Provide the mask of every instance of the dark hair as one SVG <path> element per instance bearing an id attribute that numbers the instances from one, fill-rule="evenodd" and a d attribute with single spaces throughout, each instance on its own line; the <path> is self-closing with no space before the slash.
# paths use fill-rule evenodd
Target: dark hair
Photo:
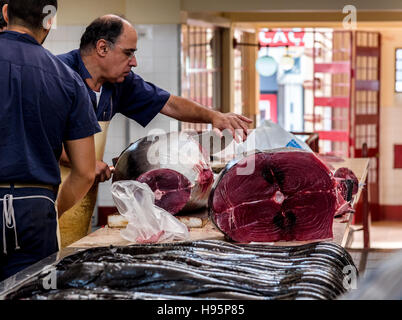
<path id="1" fill-rule="evenodd" d="M 9 0 L 8 10 L 9 24 L 21 25 L 30 29 L 36 30 L 43 29 L 43 23 L 45 19 L 49 16 L 50 11 L 44 10 L 46 6 L 53 6 L 57 11 L 57 0 Z"/>
<path id="2" fill-rule="evenodd" d="M 88 50 L 96 48 L 97 42 L 102 39 L 114 45 L 119 37 L 123 32 L 123 22 L 122 18 L 115 16 L 117 17 L 102 17 L 98 18 L 91 23 L 86 29 L 81 39 L 80 46 L 80 53 L 86 53 Z"/>
<path id="3" fill-rule="evenodd" d="M 7 27 L 7 25 L 6 21 L 5 21 L 2 13 L 2 9 L 5 4 L 8 4 L 8 0 L 0 0 L 0 29 Z"/>

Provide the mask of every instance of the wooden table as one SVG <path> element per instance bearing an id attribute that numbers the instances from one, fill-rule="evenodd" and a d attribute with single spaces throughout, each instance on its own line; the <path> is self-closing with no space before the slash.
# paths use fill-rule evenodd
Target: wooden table
<path id="1" fill-rule="evenodd" d="M 347 159 L 342 162 L 334 162 L 330 164 L 335 168 L 347 167 L 353 171 L 359 180 L 360 187 L 358 193 L 355 195 L 352 206 L 355 207 L 362 193 L 365 204 L 363 207 L 365 211 L 364 215 L 364 220 L 365 245 L 369 246 L 369 218 L 367 188 L 366 189 L 368 172 L 369 159 Z M 116 229 L 105 227 L 92 233 L 69 246 L 72 248 L 86 248 L 110 246 L 125 246 L 133 244 L 121 237 L 120 233 L 120 229 Z M 348 240 L 350 233 L 350 228 L 353 218 L 353 214 L 347 214 L 346 217 L 334 219 L 333 229 L 334 239 L 320 239 L 320 241 L 332 241 L 344 247 L 347 245 Z M 223 234 L 215 228 L 211 221 L 210 221 L 202 228 L 195 228 L 190 230 L 190 241 L 205 240 L 224 240 Z M 272 245 L 284 246 L 291 245 L 301 245 L 312 241 L 300 242 L 302 241 L 286 242 L 285 241 L 273 243 L 266 243 Z"/>
<path id="2" fill-rule="evenodd" d="M 360 158 L 358 159 L 346 159 L 344 162 L 332 163 L 333 167 L 337 169 L 342 167 L 346 167 L 352 170 L 355 174 L 359 181 L 359 188 L 358 193 L 354 197 L 352 204 L 352 208 L 356 208 L 361 196 L 363 201 L 363 220 L 364 242 L 364 248 L 370 248 L 370 239 L 369 237 L 371 220 L 370 216 L 368 198 L 368 184 L 369 158 Z M 342 220 L 346 220 L 346 223 L 341 223 L 338 218 L 334 220 L 334 241 L 345 247 L 348 241 L 348 238 L 350 234 L 350 226 L 353 220 L 353 214 L 349 214 Z"/>

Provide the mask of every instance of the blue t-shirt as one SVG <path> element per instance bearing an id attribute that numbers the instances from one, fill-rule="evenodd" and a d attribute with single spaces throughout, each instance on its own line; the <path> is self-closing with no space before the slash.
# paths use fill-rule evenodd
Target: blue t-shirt
<path id="1" fill-rule="evenodd" d="M 61 183 L 59 164 L 63 141 L 75 140 L 91 136 L 101 131 L 95 115 L 85 86 L 78 74 L 73 71 L 43 47 L 32 37 L 28 35 L 10 31 L 0 33 L 0 183 L 22 183 L 47 184 L 57 186 Z"/>
<path id="2" fill-rule="evenodd" d="M 98 121 L 110 121 L 116 113 L 120 113 L 146 127 L 163 108 L 170 97 L 170 93 L 164 90 L 159 88 L 153 84 L 145 81 L 139 76 L 131 72 L 122 83 L 105 83 L 102 88 L 102 92 L 99 104 L 100 105 L 96 106 L 96 96 L 86 83 L 85 79 L 92 78 L 85 66 L 82 60 L 79 50 L 74 50 L 70 52 L 59 56 L 60 59 L 80 75 L 87 87 L 89 95 L 94 106 Z"/>

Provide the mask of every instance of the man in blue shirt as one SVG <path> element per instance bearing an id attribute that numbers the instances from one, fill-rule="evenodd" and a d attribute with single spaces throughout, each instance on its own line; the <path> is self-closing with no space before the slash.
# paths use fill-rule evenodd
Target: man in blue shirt
<path id="1" fill-rule="evenodd" d="M 161 113 L 181 121 L 200 123 L 210 123 L 215 130 L 231 130 L 234 136 L 236 129 L 241 138 L 245 139 L 248 131 L 248 124 L 252 122 L 250 119 L 233 113 L 224 114 L 202 106 L 188 99 L 173 95 L 144 80 L 130 70 L 138 65 L 135 55 L 137 48 L 137 32 L 129 22 L 115 15 L 106 15 L 95 20 L 87 27 L 82 37 L 79 50 L 75 50 L 58 57 L 79 74 L 85 83 L 99 122 L 104 129 L 116 113 L 120 113 L 146 127 L 157 114 Z M 60 222 L 62 244 L 66 246 L 86 235 L 88 230 L 91 215 L 95 204 L 97 191 L 95 186 L 92 191 L 83 201 L 81 206 L 77 205 L 63 216 Z M 107 164 L 102 161 L 103 153 L 106 141 L 105 137 L 101 139 L 96 139 L 97 158 L 96 181 L 101 182 L 111 179 L 112 171 Z M 67 157 L 62 156 L 61 164 L 69 166 Z M 86 221 L 81 223 L 76 222 L 78 218 Z M 102 133 L 106 135 L 106 129 Z M 64 171 L 62 166 L 62 176 Z M 75 231 L 77 235 L 72 235 Z"/>
<path id="2" fill-rule="evenodd" d="M 173 95 L 144 80 L 130 70 L 138 64 L 134 53 L 137 49 L 137 32 L 129 22 L 115 15 L 106 15 L 95 20 L 87 28 L 81 39 L 80 49 L 57 56 L 79 74 L 85 82 L 99 121 L 110 121 L 116 113 L 121 113 L 145 127 L 159 112 L 181 121 L 199 123 L 211 123 L 215 129 L 222 130 L 229 129 L 234 135 L 234 130 L 238 130 L 244 140 L 247 136 L 248 126 L 252 121 L 245 117 L 232 113 L 224 114 L 202 106 L 188 99 Z M 98 183 L 110 179 L 111 173 L 108 166 L 98 160 L 97 167 Z M 98 105 L 96 99 L 97 93 L 101 97 Z"/>
<path id="3" fill-rule="evenodd" d="M 58 251 L 57 226 L 57 210 L 60 216 L 86 194 L 93 183 L 95 175 L 95 159 L 94 136 L 100 129 L 84 84 L 79 76 L 57 58 L 41 46 L 48 34 L 52 23 L 52 18 L 43 13 L 46 6 L 50 5 L 57 9 L 57 0 L 9 0 L 2 10 L 4 18 L 8 25 L 8 31 L 0 32 L 0 201 L 0 205 L 3 209 L 0 224 L 2 239 L 0 246 L 0 281 Z M 61 181 L 59 165 L 63 144 L 71 162 L 72 170 L 58 193 L 58 188 Z"/>

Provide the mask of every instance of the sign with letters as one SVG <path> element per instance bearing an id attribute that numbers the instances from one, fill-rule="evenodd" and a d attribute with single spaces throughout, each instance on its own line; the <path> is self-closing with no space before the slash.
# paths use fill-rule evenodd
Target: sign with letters
<path id="1" fill-rule="evenodd" d="M 262 47 L 267 46 L 271 47 L 288 46 L 296 46 L 301 47 L 305 45 L 304 39 L 305 35 L 305 32 L 287 31 L 277 30 L 275 31 L 261 31 L 259 34 L 259 42 Z"/>

